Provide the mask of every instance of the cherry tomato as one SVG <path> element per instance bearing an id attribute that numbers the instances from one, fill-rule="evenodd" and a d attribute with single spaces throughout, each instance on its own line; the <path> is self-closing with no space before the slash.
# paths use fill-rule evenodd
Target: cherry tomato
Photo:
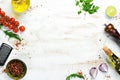
<path id="1" fill-rule="evenodd" d="M 10 17 L 8 16 L 4 17 L 6 18 L 6 21 L 10 21 Z"/>
<path id="2" fill-rule="evenodd" d="M 10 21 L 11 23 L 15 23 L 15 18 L 11 18 Z"/>
<path id="3" fill-rule="evenodd" d="M 5 22 L 5 18 L 3 16 L 1 20 L 2 24 L 6 23 Z"/>
<path id="4" fill-rule="evenodd" d="M 19 22 L 17 21 L 15 21 L 14 25 L 18 27 L 19 26 Z"/>
<path id="5" fill-rule="evenodd" d="M 13 32 L 16 33 L 19 31 L 18 28 L 13 28 Z"/>
<path id="6" fill-rule="evenodd" d="M 25 31 L 25 27 L 24 26 L 20 26 L 19 29 L 22 33 L 23 32 Z"/>
<path id="7" fill-rule="evenodd" d="M 0 20 L 0 24 L 2 25 L 2 20 Z"/>
<path id="8" fill-rule="evenodd" d="M 0 14 L 1 12 L 1 7 L 0 9 Z"/>
<path id="9" fill-rule="evenodd" d="M 5 16 L 5 12 L 3 11 L 1 11 L 0 14 L 3 18 Z"/>
<path id="10" fill-rule="evenodd" d="M 3 26 L 4 25 L 6 27 L 8 27 L 9 23 L 8 25 L 8 22 L 4 22 Z"/>
<path id="11" fill-rule="evenodd" d="M 11 29 L 13 29 L 13 25 L 11 23 L 9 26 L 9 29 L 13 30 Z"/>

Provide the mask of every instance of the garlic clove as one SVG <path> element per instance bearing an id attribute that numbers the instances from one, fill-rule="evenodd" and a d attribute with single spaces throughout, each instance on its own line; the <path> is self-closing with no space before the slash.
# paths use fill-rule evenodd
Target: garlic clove
<path id="1" fill-rule="evenodd" d="M 99 70 L 102 72 L 108 72 L 108 65 L 105 63 L 101 63 L 99 66 Z"/>
<path id="2" fill-rule="evenodd" d="M 89 72 L 91 77 L 93 78 L 97 78 L 96 77 L 98 73 L 98 71 L 96 67 L 92 67 Z"/>

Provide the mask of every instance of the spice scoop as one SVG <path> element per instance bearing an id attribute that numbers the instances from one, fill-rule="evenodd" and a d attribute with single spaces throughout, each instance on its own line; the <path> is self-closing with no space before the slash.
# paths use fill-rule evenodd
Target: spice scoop
<path id="1" fill-rule="evenodd" d="M 0 66 L 3 66 L 5 63 L 11 52 L 13 48 L 9 45 L 5 43 L 2 43 L 1 47 L 0 48 Z"/>
<path id="2" fill-rule="evenodd" d="M 10 61 L 9 61 L 6 67 L 5 71 L 7 74 L 7 75 L 13 79 L 18 80 L 24 77 L 27 71 L 27 69 L 26 64 L 22 61 L 18 59 L 14 59 Z"/>

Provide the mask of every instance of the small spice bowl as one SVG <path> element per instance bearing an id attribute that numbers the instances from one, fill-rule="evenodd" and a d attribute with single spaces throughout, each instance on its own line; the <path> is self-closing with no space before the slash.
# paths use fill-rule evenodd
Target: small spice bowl
<path id="1" fill-rule="evenodd" d="M 5 71 L 10 78 L 11 76 L 11 78 L 16 80 L 20 79 L 24 77 L 27 71 L 27 69 L 26 64 L 22 61 L 18 59 L 14 59 L 10 61 L 9 61 L 6 67 Z"/>

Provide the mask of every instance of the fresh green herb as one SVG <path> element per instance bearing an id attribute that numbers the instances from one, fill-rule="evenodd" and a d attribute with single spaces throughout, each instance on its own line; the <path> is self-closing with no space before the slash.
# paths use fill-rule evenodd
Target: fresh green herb
<path id="1" fill-rule="evenodd" d="M 78 74 L 74 73 L 75 74 L 69 74 L 71 75 L 67 76 L 66 80 L 70 80 L 72 78 L 79 77 L 77 78 L 85 79 L 83 75 Z"/>
<path id="2" fill-rule="evenodd" d="M 75 0 L 76 2 L 76 6 L 79 6 L 80 7 L 80 11 L 79 9 L 78 14 L 81 14 L 84 10 L 84 12 L 88 12 L 90 14 L 94 14 L 96 12 L 98 12 L 96 11 L 100 8 L 99 7 L 93 4 L 93 0 Z"/>
<path id="3" fill-rule="evenodd" d="M 21 39 L 19 35 L 12 32 L 8 30 L 3 30 L 2 27 L 3 29 L 3 25 L 0 25 L 0 30 L 1 30 L 10 38 L 14 38 L 20 41 L 21 41 Z"/>
<path id="4" fill-rule="evenodd" d="M 15 38 L 20 41 L 21 41 L 21 39 L 19 35 L 11 32 L 7 30 L 5 30 L 4 33 L 8 36 L 10 37 L 8 38 Z"/>

